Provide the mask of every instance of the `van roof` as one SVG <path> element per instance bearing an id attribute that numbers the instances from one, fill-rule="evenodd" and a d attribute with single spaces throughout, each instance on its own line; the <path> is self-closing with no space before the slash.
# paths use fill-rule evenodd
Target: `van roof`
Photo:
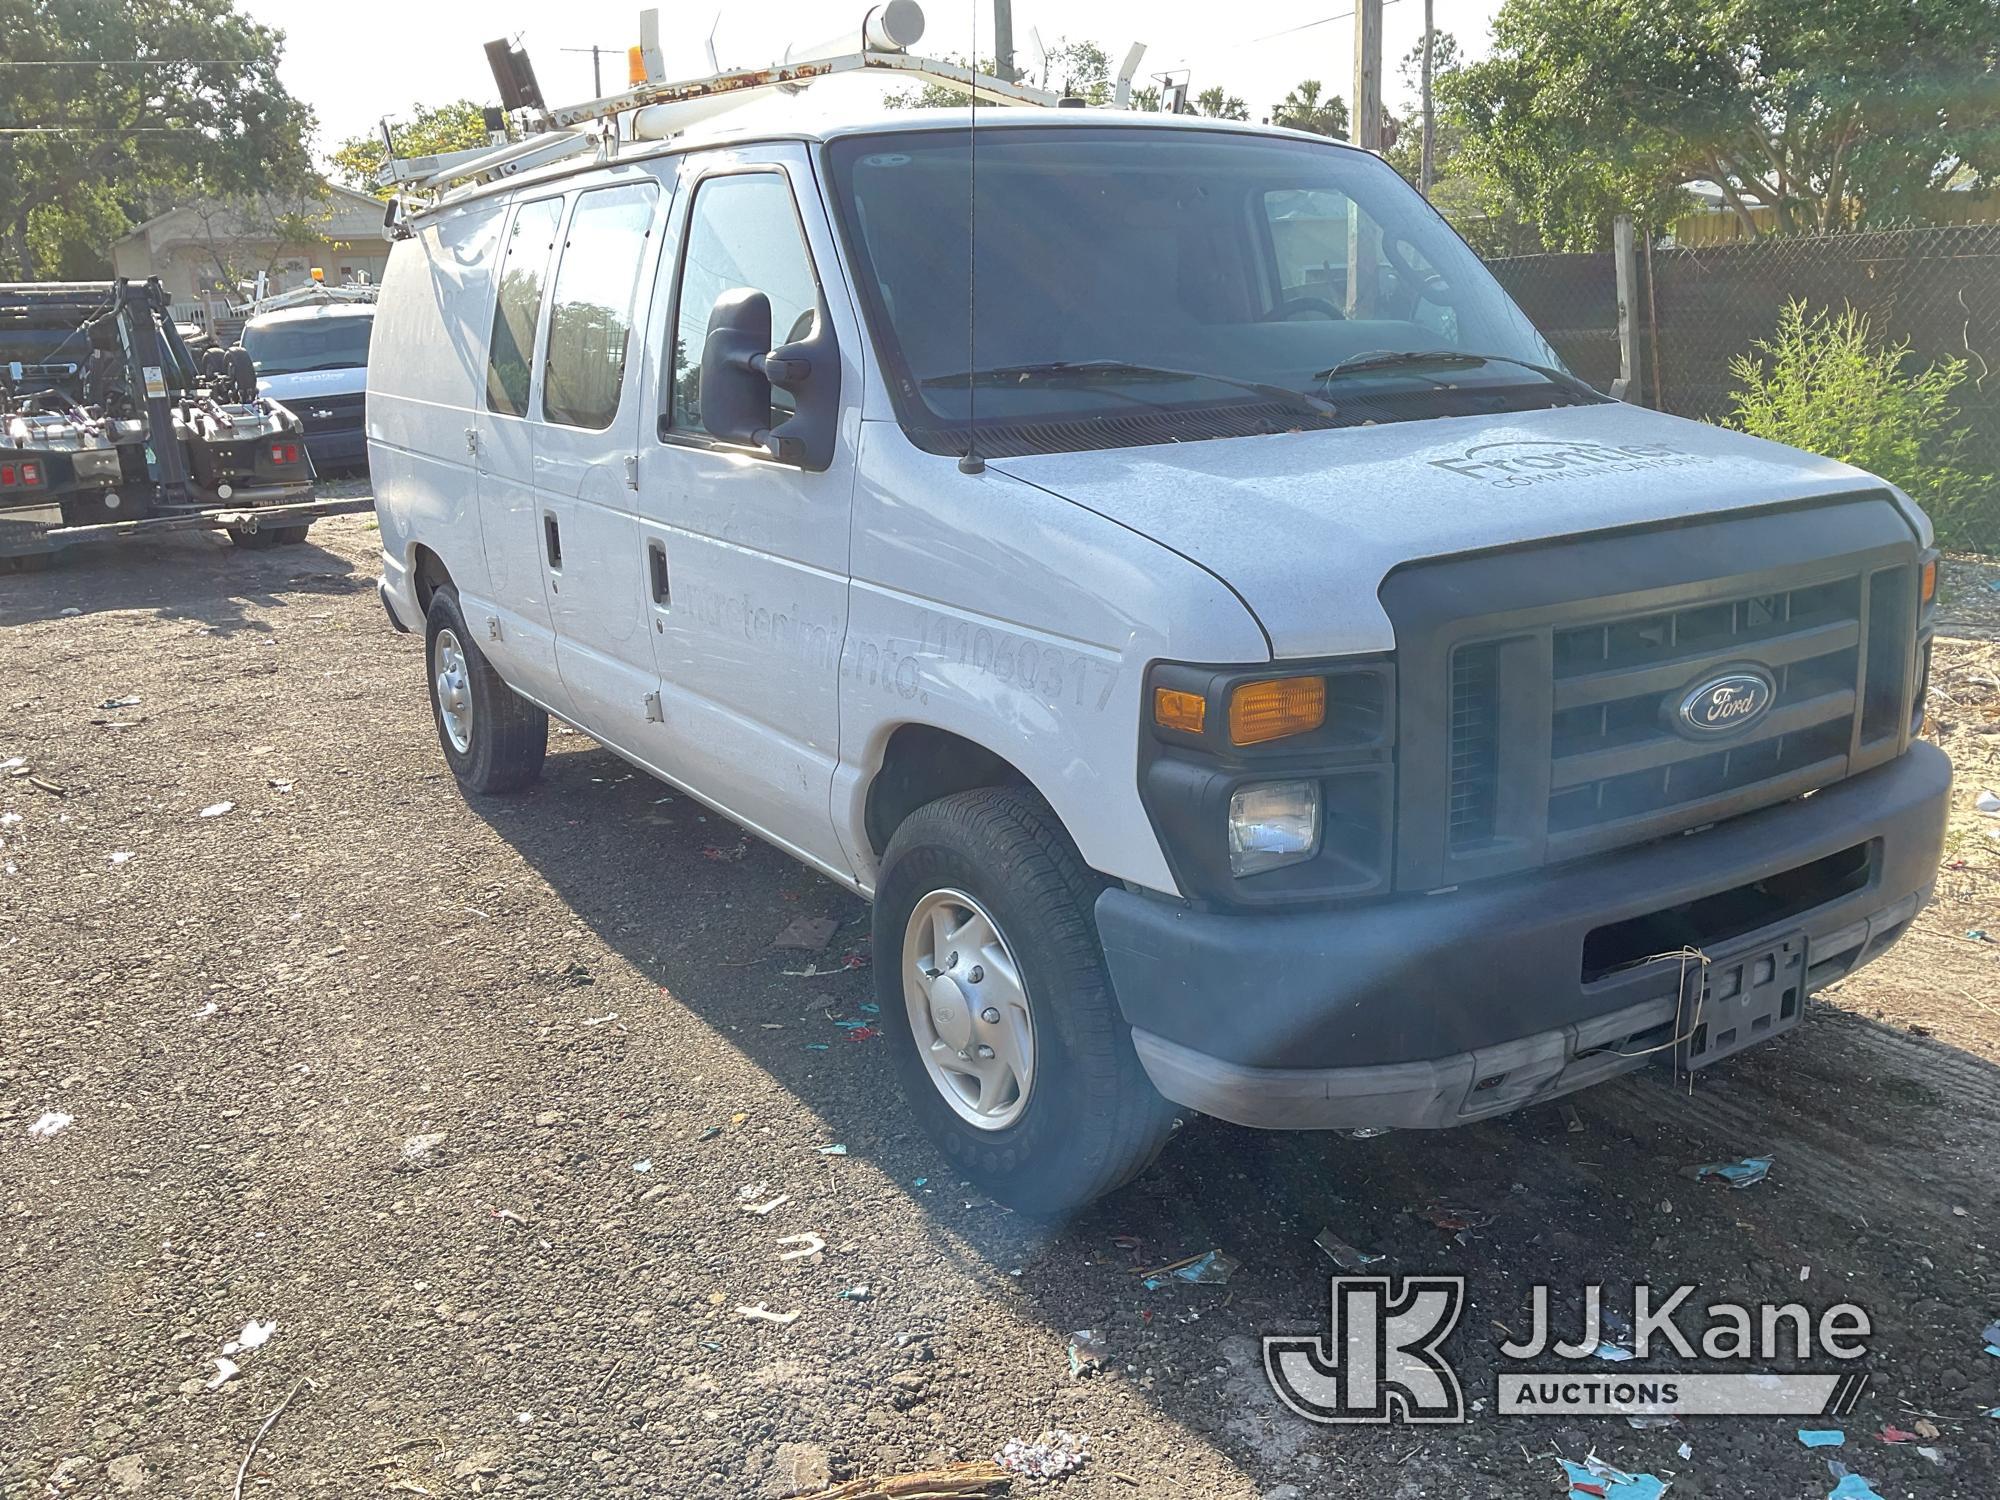
<path id="1" fill-rule="evenodd" d="M 265 325 L 332 317 L 372 317 L 377 309 L 373 303 L 328 303 L 324 304 L 312 304 L 280 309 L 255 315 L 248 320 L 249 324 Z"/>
<path id="2" fill-rule="evenodd" d="M 976 111 L 969 108 L 894 108 L 881 105 L 854 107 L 853 102 L 780 97 L 747 105 L 715 120 L 697 123 L 661 142 L 622 142 L 617 161 L 642 160 L 717 146 L 779 140 L 823 143 L 844 137 L 916 131 L 964 131 L 972 126 Z M 1045 127 L 1138 126 L 1151 129 L 1217 132 L 1295 139 L 1350 150 L 1362 149 L 1347 142 L 1278 125 L 1106 107 L 1054 108 L 993 105 L 976 109 L 977 130 Z M 411 215 L 412 222 L 516 188 L 561 181 L 606 165 L 594 156 L 571 157 L 541 168 L 449 194 Z"/>

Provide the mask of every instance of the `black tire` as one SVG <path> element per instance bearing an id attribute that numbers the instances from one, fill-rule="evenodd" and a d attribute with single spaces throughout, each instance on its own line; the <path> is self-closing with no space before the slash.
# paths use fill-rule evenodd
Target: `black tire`
<path id="1" fill-rule="evenodd" d="M 1079 1208 L 1129 1182 L 1153 1162 L 1174 1128 L 1174 1110 L 1153 1088 L 1136 1055 L 1110 986 L 1094 922 L 1094 903 L 1105 882 L 1086 866 L 1048 804 L 1026 789 L 988 787 L 946 797 L 918 809 L 898 828 L 885 853 L 873 911 L 876 996 L 903 1092 L 914 1115 L 957 1170 L 999 1201 L 1024 1213 L 1054 1215 Z M 911 916 L 929 893 L 946 890 L 960 891 L 982 905 L 1003 933 L 1029 997 L 1035 1036 L 1033 1079 L 1022 1114 L 1001 1129 L 971 1125 L 946 1101 L 921 1054 L 904 993 L 904 939 Z"/>
<path id="2" fill-rule="evenodd" d="M 548 715 L 509 688 L 479 650 L 465 622 L 453 589 L 446 585 L 435 592 L 426 617 L 426 676 L 439 742 L 453 774 L 467 792 L 484 795 L 512 792 L 538 780 L 545 758 L 548 734 Z M 462 652 L 471 711 L 463 749 L 455 742 L 440 701 L 438 664 L 440 635 L 449 631 Z"/>
<path id="3" fill-rule="evenodd" d="M 240 548 L 255 550 L 302 543 L 306 540 L 310 523 L 297 525 L 261 526 L 253 531 L 240 528 L 229 528 L 228 533 L 233 544 Z"/>

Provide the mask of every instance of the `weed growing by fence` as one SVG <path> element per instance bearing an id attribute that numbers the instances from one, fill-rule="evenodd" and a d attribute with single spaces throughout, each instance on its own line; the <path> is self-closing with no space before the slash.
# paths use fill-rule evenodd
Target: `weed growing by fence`
<path id="1" fill-rule="evenodd" d="M 1977 550 L 2000 548 L 2000 514 L 1993 505 L 1974 503 L 1992 477 L 1971 474 L 1964 455 L 1968 435 L 1953 398 L 1966 373 L 1966 361 L 1947 356 L 1919 371 L 1910 370 L 1910 342 L 1887 343 L 1874 337 L 1867 317 L 1849 305 L 1837 314 L 1793 299 L 1784 306 L 1775 336 L 1752 344 L 1752 354 L 1735 357 L 1728 368 L 1738 387 L 1732 394 L 1731 424 L 1753 434 L 1856 465 L 1903 488 L 1929 512 L 1942 545 Z"/>

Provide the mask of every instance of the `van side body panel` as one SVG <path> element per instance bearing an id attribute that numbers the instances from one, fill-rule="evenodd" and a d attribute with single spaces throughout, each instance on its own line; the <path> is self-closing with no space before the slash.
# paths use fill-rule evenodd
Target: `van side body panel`
<path id="1" fill-rule="evenodd" d="M 505 205 L 489 199 L 441 214 L 392 250 L 374 318 L 384 357 L 370 361 L 367 372 L 368 442 L 387 590 L 400 621 L 414 629 L 423 624 L 412 577 L 412 559 L 419 543 L 438 555 L 463 593 L 490 594 L 473 456 L 465 435 L 472 418 L 467 404 L 481 391 L 493 294 L 493 271 Z"/>

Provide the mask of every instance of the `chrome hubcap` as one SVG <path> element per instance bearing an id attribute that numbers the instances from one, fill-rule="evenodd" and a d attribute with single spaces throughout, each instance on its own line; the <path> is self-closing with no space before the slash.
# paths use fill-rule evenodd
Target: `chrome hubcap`
<path id="1" fill-rule="evenodd" d="M 470 750 L 472 731 L 472 701 L 467 663 L 464 650 L 454 631 L 448 628 L 437 632 L 433 650 L 434 683 L 439 715 L 447 737 L 455 750 L 462 754 Z"/>
<path id="2" fill-rule="evenodd" d="M 978 1129 L 999 1130 L 1016 1122 L 1025 1109 L 1034 1083 L 1036 1056 L 1034 1023 L 1029 998 L 1005 938 L 989 914 L 969 896 L 953 889 L 929 893 L 914 907 L 907 929 L 902 959 L 906 1006 L 918 1050 L 934 1085 L 956 1114 Z"/>

